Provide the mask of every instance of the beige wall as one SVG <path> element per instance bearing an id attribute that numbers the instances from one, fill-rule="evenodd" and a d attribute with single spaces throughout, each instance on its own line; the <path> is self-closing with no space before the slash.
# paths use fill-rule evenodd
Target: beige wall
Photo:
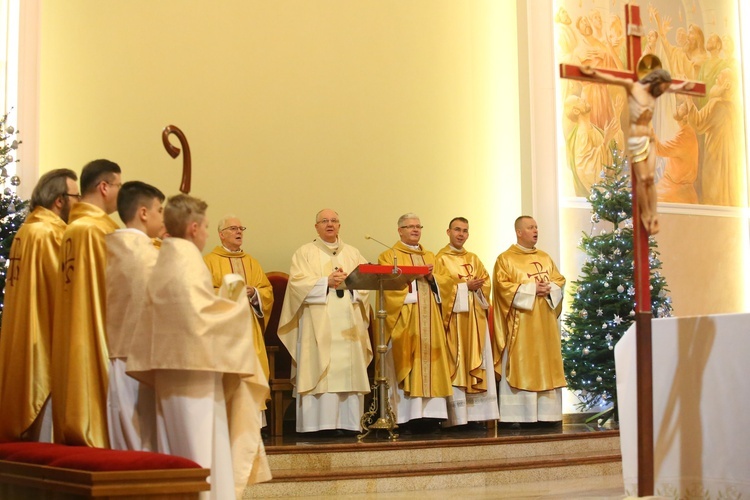
<path id="1" fill-rule="evenodd" d="M 390 244 L 396 240 L 395 219 L 407 210 L 422 213 L 425 245 L 435 251 L 445 243 L 444 229 L 451 216 L 464 215 L 471 220 L 472 237 L 469 244 L 491 268 L 496 255 L 513 241 L 512 220 L 521 212 L 533 214 L 541 224 L 540 246 L 559 258 L 561 269 L 572 282 L 585 255 L 576 249 L 581 230 L 589 230 L 589 208 L 558 198 L 557 157 L 564 158 L 564 143 L 556 127 L 552 24 L 553 0 L 409 0 L 225 0 L 209 3 L 192 0 L 41 0 L 41 48 L 38 146 L 41 172 L 58 167 L 77 168 L 97 156 L 116 160 L 125 170 L 124 179 L 142 179 L 174 194 L 179 186 L 181 162 L 168 157 L 161 144 L 161 129 L 169 123 L 182 127 L 190 141 L 194 165 L 192 194 L 208 200 L 212 222 L 227 211 L 239 214 L 249 228 L 246 248 L 258 258 L 266 270 L 287 270 L 293 249 L 314 237 L 313 216 L 318 209 L 330 205 L 341 212 L 343 237 L 374 260 L 382 248 L 362 237 L 367 233 Z M 665 213 L 658 241 L 677 315 L 748 311 L 747 212 L 702 210 L 685 215 L 660 206 Z"/>
<path id="2" fill-rule="evenodd" d="M 748 298 L 745 291 L 748 275 L 748 269 L 745 257 L 748 253 L 747 237 L 747 221 L 741 216 L 732 217 L 670 213 L 668 207 L 660 206 L 662 213 L 660 217 L 661 230 L 656 239 L 662 263 L 662 273 L 667 280 L 675 316 L 688 316 L 748 311 Z M 591 230 L 591 213 L 588 207 L 568 207 L 562 209 L 561 233 L 568 235 L 562 261 L 568 269 L 580 269 L 586 257 L 582 251 L 575 249 L 583 232 L 589 234 Z M 608 227 L 604 223 L 598 223 L 597 231 Z"/>
<path id="3" fill-rule="evenodd" d="M 747 262 L 748 248 L 748 228 L 746 215 L 740 213 L 735 216 L 706 216 L 668 213 L 662 215 L 663 228 L 657 237 L 663 263 L 663 273 L 668 282 L 676 315 L 685 316 L 740 312 L 750 310 L 748 286 L 750 276 Z"/>
<path id="4" fill-rule="evenodd" d="M 329 205 L 340 212 L 343 238 L 374 260 L 383 248 L 362 238 L 367 233 L 390 244 L 396 241 L 396 219 L 406 211 L 418 212 L 425 226 L 423 243 L 435 252 L 448 241 L 445 235 L 448 219 L 459 214 L 471 219 L 471 247 L 489 262 L 513 240 L 512 221 L 519 212 L 519 126 L 515 2 L 415 0 L 226 0 L 208 3 L 194 0 L 43 0 L 41 12 L 41 66 L 40 171 L 61 167 L 79 168 L 97 156 L 112 159 L 124 168 L 124 180 L 143 179 L 174 195 L 180 183 L 181 160 L 171 160 L 161 145 L 161 130 L 168 124 L 178 125 L 189 138 L 193 161 L 192 194 L 208 201 L 212 223 L 227 211 L 238 214 L 249 228 L 246 247 L 267 270 L 287 270 L 294 249 L 314 237 L 314 212 Z"/>

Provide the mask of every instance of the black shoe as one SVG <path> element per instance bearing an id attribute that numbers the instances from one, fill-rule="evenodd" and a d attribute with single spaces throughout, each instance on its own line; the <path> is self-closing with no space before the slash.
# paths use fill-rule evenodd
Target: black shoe
<path id="1" fill-rule="evenodd" d="M 419 419 L 412 420 L 408 422 L 412 434 L 434 434 L 440 432 L 440 426 L 441 420 L 437 419 L 427 418 Z"/>
<path id="2" fill-rule="evenodd" d="M 518 422 L 500 422 L 498 421 L 497 425 L 499 429 L 521 430 L 520 429 L 522 428 L 522 424 Z"/>
<path id="3" fill-rule="evenodd" d="M 535 423 L 538 428 L 551 428 L 562 427 L 562 421 L 539 421 Z"/>
<path id="4" fill-rule="evenodd" d="M 409 436 L 413 434 L 412 426 L 413 428 L 413 426 L 411 421 L 406 421 L 408 422 L 398 424 L 394 431 L 398 432 L 400 435 Z"/>
<path id="5" fill-rule="evenodd" d="M 308 432 L 298 432 L 297 434 L 306 438 L 324 439 L 328 439 L 339 436 L 338 435 L 339 430 L 335 429 L 325 429 L 321 430 Z"/>
<path id="6" fill-rule="evenodd" d="M 487 429 L 487 423 L 485 422 L 474 421 L 467 423 L 466 426 L 465 426 L 467 430 L 476 431 L 486 431 Z"/>

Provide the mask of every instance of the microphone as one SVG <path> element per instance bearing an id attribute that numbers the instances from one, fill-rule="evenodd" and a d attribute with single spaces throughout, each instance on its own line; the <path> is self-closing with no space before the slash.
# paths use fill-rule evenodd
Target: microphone
<path id="1" fill-rule="evenodd" d="M 392 246 L 387 245 L 384 243 L 374 238 L 370 235 L 365 233 L 364 237 L 365 239 L 372 240 L 380 244 L 388 249 L 392 249 Z M 400 272 L 397 265 L 397 257 L 394 252 L 394 258 L 392 274 L 399 274 Z"/>
<path id="2" fill-rule="evenodd" d="M 344 297 L 344 290 L 336 289 L 336 291 L 337 297 L 342 298 Z M 339 267 L 335 267 L 334 269 L 335 271 L 339 271 L 340 269 Z"/>

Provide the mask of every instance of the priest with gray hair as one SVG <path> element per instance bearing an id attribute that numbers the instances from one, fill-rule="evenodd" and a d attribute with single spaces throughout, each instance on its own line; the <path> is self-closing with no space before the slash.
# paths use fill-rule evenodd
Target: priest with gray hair
<path id="1" fill-rule="evenodd" d="M 370 392 L 367 367 L 372 359 L 372 350 L 368 330 L 370 314 L 369 292 L 362 290 L 345 290 L 339 289 L 349 273 L 367 261 L 357 249 L 343 242 L 339 236 L 341 224 L 338 213 L 325 208 L 316 214 L 314 225 L 319 237 L 300 247 L 292 257 L 289 279 L 279 324 L 278 335 L 292 357 L 292 379 L 296 401 L 296 432 L 332 431 L 338 433 L 345 431 L 357 432 L 361 430 L 361 418 L 364 412 L 364 395 Z"/>

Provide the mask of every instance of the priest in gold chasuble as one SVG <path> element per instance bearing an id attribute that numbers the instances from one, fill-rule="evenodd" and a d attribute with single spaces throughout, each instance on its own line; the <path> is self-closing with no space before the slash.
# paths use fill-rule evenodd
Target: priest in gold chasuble
<path id="1" fill-rule="evenodd" d="M 204 256 L 204 260 L 211 273 L 213 287 L 217 292 L 221 286 L 224 276 L 231 274 L 236 274 L 242 277 L 246 286 L 247 298 L 251 311 L 254 324 L 255 347 L 262 367 L 267 378 L 269 374 L 268 358 L 265 347 L 264 336 L 265 327 L 273 306 L 273 289 L 261 266 L 257 260 L 241 249 L 245 228 L 241 223 L 240 219 L 232 216 L 226 216 L 219 221 L 219 237 L 222 244 L 217 246 L 208 254 Z"/>
<path id="2" fill-rule="evenodd" d="M 455 372 L 455 360 L 450 359 L 439 301 L 442 295 L 449 294 L 453 284 L 450 277 L 431 272 L 427 276 L 416 279 L 404 290 L 385 290 L 386 314 L 386 333 L 390 346 L 387 356 L 387 362 L 394 371 L 393 378 L 389 377 L 391 388 L 391 397 L 395 400 L 393 406 L 399 424 L 420 418 L 448 419 L 446 398 L 452 395 L 452 378 Z M 379 255 L 378 264 L 393 265 L 396 256 L 398 266 L 435 266 L 434 253 L 425 250 L 419 242 L 422 228 L 419 217 L 415 214 L 409 213 L 399 217 L 398 230 L 401 240 Z"/>
<path id="3" fill-rule="evenodd" d="M 472 421 L 495 420 L 499 418 L 492 345 L 488 325 L 488 314 L 491 285 L 490 277 L 480 259 L 473 253 L 467 251 L 464 245 L 469 236 L 469 221 L 461 216 L 450 221 L 447 231 L 450 243 L 439 251 L 436 258 L 436 273 L 450 276 L 453 285 L 442 297 L 442 313 L 448 341 L 449 356 L 457 366 L 453 378 L 453 395 L 448 398 L 448 425 L 462 425 Z"/>
<path id="4" fill-rule="evenodd" d="M 565 280 L 548 254 L 536 248 L 538 233 L 536 221 L 529 216 L 521 216 L 516 221 L 517 243 L 498 256 L 493 273 L 493 284 L 494 332 L 498 350 L 502 351 L 502 366 L 499 396 L 500 400 L 500 420 L 504 422 L 557 422 L 562 420 L 562 387 L 566 386 L 563 369 L 560 332 L 557 318 L 561 311 Z"/>
<path id="5" fill-rule="evenodd" d="M 39 180 L 32 193 L 29 214 L 13 240 L 8 265 L 0 346 L 0 442 L 24 440 L 51 442 L 51 408 L 49 402 L 51 378 L 50 373 L 50 355 L 57 284 L 61 276 L 59 255 L 61 242 L 71 208 L 78 200 L 77 174 L 70 169 L 57 169 L 44 174 Z"/>
<path id="6" fill-rule="evenodd" d="M 296 431 L 301 432 L 340 429 L 351 431 L 361 431 L 361 418 L 364 411 L 364 394 L 371 392 L 367 368 L 373 356 L 368 330 L 370 314 L 369 292 L 365 290 L 340 290 L 336 289 L 356 267 L 367 262 L 358 249 L 344 243 L 338 235 L 341 224 L 337 213 L 329 208 L 316 213 L 315 227 L 319 237 L 299 248 L 292 257 L 288 283 L 278 329 L 280 339 L 292 357 L 292 379 L 296 401 Z"/>
<path id="7" fill-rule="evenodd" d="M 109 359 L 105 333 L 106 293 L 105 279 L 106 263 L 105 235 L 114 232 L 118 226 L 108 215 L 116 210 L 117 195 L 122 184 L 120 166 L 108 160 L 95 160 L 85 166 L 81 174 L 81 201 L 71 209 L 69 224 L 64 234 L 60 256 L 62 272 L 61 289 L 57 302 L 52 349 L 52 395 L 54 435 L 55 442 L 64 444 L 103 447 L 109 447 L 107 431 L 106 410 Z"/>

